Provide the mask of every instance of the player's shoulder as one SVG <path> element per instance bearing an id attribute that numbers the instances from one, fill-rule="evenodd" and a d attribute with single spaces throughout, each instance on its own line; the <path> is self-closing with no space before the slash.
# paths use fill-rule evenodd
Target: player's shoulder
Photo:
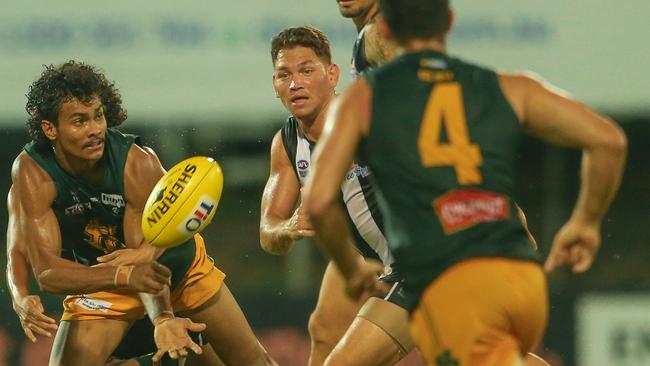
<path id="1" fill-rule="evenodd" d="M 19 192 L 18 196 L 22 202 L 31 208 L 38 207 L 48 207 L 56 196 L 56 187 L 52 178 L 26 151 L 22 151 L 13 162 L 11 174 L 13 189 Z"/>
<path id="2" fill-rule="evenodd" d="M 536 74 L 529 71 L 507 72 L 497 71 L 496 74 L 498 79 L 502 86 L 505 84 L 507 87 L 525 90 L 529 90 L 533 88 L 540 87 L 542 86 L 543 82 L 540 76 Z"/>
<path id="3" fill-rule="evenodd" d="M 137 172 L 140 173 L 146 173 L 159 170 L 161 165 L 159 158 L 153 149 L 149 147 L 132 144 L 129 149 L 125 166 L 125 171 Z"/>
<path id="4" fill-rule="evenodd" d="M 25 180 L 37 182 L 44 182 L 51 181 L 51 177 L 49 175 L 24 149 L 13 161 L 11 172 L 12 179 L 15 184 Z"/>

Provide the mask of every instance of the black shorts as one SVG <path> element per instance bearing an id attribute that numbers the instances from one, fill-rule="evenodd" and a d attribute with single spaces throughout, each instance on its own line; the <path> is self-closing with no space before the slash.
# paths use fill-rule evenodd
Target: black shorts
<path id="1" fill-rule="evenodd" d="M 407 305 L 408 303 L 404 293 L 403 286 L 404 279 L 396 272 L 392 272 L 391 274 L 385 275 L 380 276 L 379 280 L 389 285 L 390 289 L 388 293 L 384 295 L 373 295 L 373 297 L 377 297 L 395 304 L 405 309 L 408 309 Z"/>

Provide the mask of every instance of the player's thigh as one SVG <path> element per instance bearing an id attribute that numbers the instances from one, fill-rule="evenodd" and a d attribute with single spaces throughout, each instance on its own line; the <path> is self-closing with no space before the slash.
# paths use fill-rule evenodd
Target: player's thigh
<path id="1" fill-rule="evenodd" d="M 49 366 L 103 365 L 117 346 L 129 327 L 129 322 L 120 320 L 85 320 L 81 321 L 61 321 L 54 342 L 50 357 Z"/>
<path id="2" fill-rule="evenodd" d="M 402 307 L 388 301 L 373 297 L 366 302 L 353 322 L 326 361 L 325 365 L 345 365 L 368 366 L 393 365 L 407 354 L 414 346 L 408 329 L 408 312 Z"/>
<path id="3" fill-rule="evenodd" d="M 202 333 L 207 341 L 214 349 L 219 357 L 225 364 L 232 365 L 247 364 L 244 362 L 255 362 L 265 356 L 265 352 L 255 336 L 241 309 L 228 288 L 224 282 L 216 294 L 199 308 L 194 310 L 185 311 L 180 315 L 188 317 L 195 322 L 205 323 L 208 327 Z"/>
<path id="4" fill-rule="evenodd" d="M 329 338 L 334 338 L 333 343 L 337 342 L 351 324 L 362 305 L 362 302 L 353 300 L 346 295 L 345 284 L 343 277 L 331 261 L 327 266 L 324 273 L 316 306 L 310 320 L 310 326 L 314 332 L 322 331 Z"/>
<path id="5" fill-rule="evenodd" d="M 213 348 L 210 344 L 206 344 L 202 346 L 203 353 L 199 355 L 192 353 L 189 354 L 186 361 L 185 366 L 225 366 L 225 365 L 218 356 Z"/>
<path id="6" fill-rule="evenodd" d="M 451 267 L 427 287 L 421 296 L 421 300 L 411 317 L 411 332 L 420 350 L 429 363 L 444 362 L 456 362 L 468 366 L 510 365 L 529 350 L 527 343 L 535 343 L 544 331 L 547 303 L 536 303 L 546 296 L 545 278 L 541 268 L 537 263 L 497 258 L 482 258 L 463 261 Z"/>

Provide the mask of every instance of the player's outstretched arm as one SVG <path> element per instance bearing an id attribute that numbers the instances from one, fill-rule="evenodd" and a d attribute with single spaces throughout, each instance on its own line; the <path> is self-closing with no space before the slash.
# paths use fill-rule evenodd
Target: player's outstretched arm
<path id="1" fill-rule="evenodd" d="M 51 337 L 58 327 L 55 320 L 45 315 L 40 296 L 29 294 L 29 284 L 31 277 L 31 271 L 25 250 L 24 236 L 20 232 L 18 224 L 21 212 L 16 191 L 12 187 L 8 193 L 7 204 L 9 215 L 7 230 L 7 281 L 12 299 L 13 308 L 18 316 L 25 335 L 33 342 L 37 341 L 36 335 Z"/>
<path id="2" fill-rule="evenodd" d="M 125 165 L 124 184 L 125 199 L 124 234 L 127 247 L 134 248 L 123 250 L 121 256 L 115 256 L 105 263 L 110 264 L 122 261 L 152 261 L 159 252 L 145 240 L 141 225 L 141 221 L 146 202 L 152 190 L 165 171 L 153 150 L 132 145 Z M 202 331 L 206 325 L 193 323 L 188 319 L 175 317 L 171 304 L 169 284 L 165 283 L 162 289 L 155 293 L 138 293 L 147 313 L 155 327 L 154 338 L 158 350 L 154 356 L 154 361 L 159 360 L 166 352 L 174 359 L 187 356 L 189 349 L 200 355 L 202 349 L 190 339 L 188 331 Z M 157 265 L 166 275 L 168 280 L 171 276 L 171 272 L 165 267 L 153 261 L 152 265 Z"/>
<path id="3" fill-rule="evenodd" d="M 310 221 L 302 205 L 294 209 L 300 193 L 300 185 L 283 146 L 281 131 L 274 136 L 271 149 L 270 173 L 263 194 L 261 202 L 260 233 L 260 245 L 268 253 L 279 255 L 284 255 L 290 252 L 295 241 L 305 237 L 309 237 L 314 235 Z"/>
<path id="4" fill-rule="evenodd" d="M 531 134 L 554 144 L 581 149 L 583 153 L 581 172 L 581 182 L 579 196 L 569 221 L 562 227 L 556 236 L 545 268 L 550 271 L 558 266 L 569 265 L 576 272 L 583 272 L 589 268 L 600 245 L 600 227 L 602 219 L 610 205 L 618 189 L 622 175 L 626 154 L 627 143 L 625 135 L 617 124 L 557 90 L 530 76 L 501 74 L 500 79 L 501 86 L 523 125 Z"/>
<path id="5" fill-rule="evenodd" d="M 51 206 L 56 196 L 56 189 L 48 174 L 30 157 L 25 153 L 21 153 L 12 166 L 12 181 L 18 197 L 21 213 L 18 226 L 21 232 L 25 234 L 25 240 L 28 257 L 36 278 L 42 290 L 53 293 L 73 295 L 120 288 L 129 288 L 139 291 L 158 293 L 169 280 L 159 264 L 148 263 L 124 269 L 114 267 L 100 268 L 91 268 L 60 257 L 62 242 L 57 219 Z"/>

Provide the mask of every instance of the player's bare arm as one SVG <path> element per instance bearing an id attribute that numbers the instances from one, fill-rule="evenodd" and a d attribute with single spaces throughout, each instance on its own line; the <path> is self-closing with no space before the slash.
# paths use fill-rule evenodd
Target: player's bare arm
<path id="1" fill-rule="evenodd" d="M 577 202 L 569 220 L 557 234 L 546 264 L 547 270 L 553 270 L 556 266 L 570 265 L 575 272 L 584 272 L 590 267 L 600 243 L 600 224 L 619 187 L 626 155 L 626 138 L 621 129 L 612 121 L 531 76 L 503 74 L 499 76 L 502 89 L 516 112 L 524 128 L 533 135 L 555 144 L 582 149 L 581 186 Z"/>
<path id="2" fill-rule="evenodd" d="M 150 178 L 146 178 L 147 182 L 146 187 L 140 187 L 136 177 L 142 172 L 146 173 L 148 177 L 162 176 L 165 171 L 156 153 L 150 148 L 133 145 L 129 152 L 128 162 L 125 167 L 125 180 L 136 180 L 136 182 L 126 183 L 125 186 L 135 187 L 138 191 L 132 190 L 131 194 L 126 195 L 132 197 L 132 202 L 127 202 L 125 209 L 124 225 L 125 229 L 125 244 L 127 248 L 118 250 L 97 258 L 98 266 L 110 265 L 115 266 L 126 264 L 146 263 L 162 255 L 164 249 L 152 246 L 145 242 L 141 230 L 138 230 L 140 224 L 140 220 L 149 192 L 146 197 L 145 192 L 154 188 L 147 188 L 151 182 L 149 182 Z M 141 209 L 135 209 L 136 205 Z"/>
<path id="3" fill-rule="evenodd" d="M 343 209 L 338 201 L 340 184 L 353 161 L 359 141 L 368 131 L 370 116 L 371 90 L 365 78 L 352 83 L 339 97 L 334 100 L 328 112 L 326 124 L 314 154 L 313 164 L 304 193 L 305 204 L 317 234 L 319 241 L 346 279 L 349 293 L 354 298 L 360 298 L 376 290 L 383 291 L 383 287 L 377 280 L 377 275 L 383 271 L 383 266 L 378 263 L 364 261 L 353 246 L 353 239 Z"/>
<path id="4" fill-rule="evenodd" d="M 63 294 L 79 294 L 121 288 L 130 288 L 140 291 L 157 293 L 169 279 L 168 270 L 160 265 L 150 264 L 135 267 L 125 283 L 116 281 L 116 268 L 91 268 L 60 257 L 61 249 L 61 235 L 57 219 L 51 207 L 56 195 L 56 189 L 50 177 L 33 159 L 23 152 L 17 157 L 12 169 L 12 179 L 22 212 L 19 222 L 19 229 L 24 233 L 28 256 L 40 288 L 47 292 Z"/>
<path id="5" fill-rule="evenodd" d="M 21 212 L 16 190 L 12 187 L 8 193 L 7 204 L 9 214 L 7 232 L 7 282 L 12 299 L 13 308 L 19 318 L 23 330 L 30 341 L 37 342 L 36 334 L 51 337 L 57 329 L 56 321 L 44 314 L 44 310 L 39 296 L 30 294 L 29 287 L 31 276 L 31 271 L 26 252 L 24 238 L 19 229 L 19 219 Z"/>
<path id="6" fill-rule="evenodd" d="M 260 237 L 260 243 L 263 249 L 271 254 L 284 255 L 290 252 L 296 240 L 314 235 L 310 222 L 301 204 L 296 210 L 295 206 L 300 194 L 300 185 L 283 146 L 281 132 L 277 132 L 273 139 L 271 150 L 270 174 L 264 190 L 261 202 Z"/>
<path id="7" fill-rule="evenodd" d="M 144 149 L 136 145 L 132 145 L 125 164 L 124 185 L 125 202 L 124 229 L 125 244 L 129 248 L 135 248 L 121 256 L 121 260 L 150 261 L 162 252 L 145 241 L 141 226 L 141 220 L 147 200 L 152 190 L 165 171 L 154 151 L 148 148 Z M 195 331 L 202 331 L 206 325 L 193 323 L 187 319 L 175 317 L 171 303 L 169 285 L 165 284 L 164 288 L 155 294 L 149 293 L 138 293 L 146 310 L 155 327 L 154 336 L 158 350 L 155 360 L 159 359 L 165 353 L 169 353 L 172 358 L 186 357 L 189 349 L 200 355 L 202 349 L 193 342 L 187 333 L 187 329 Z"/>

